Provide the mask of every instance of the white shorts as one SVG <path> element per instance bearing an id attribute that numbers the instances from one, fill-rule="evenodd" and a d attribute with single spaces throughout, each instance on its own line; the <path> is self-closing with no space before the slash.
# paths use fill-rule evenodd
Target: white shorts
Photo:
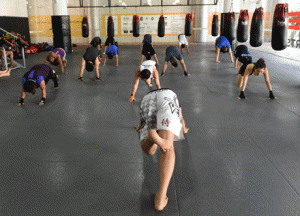
<path id="1" fill-rule="evenodd" d="M 187 41 L 186 37 L 180 37 L 179 40 L 179 45 L 185 44 L 183 45 L 188 45 L 188 41 Z"/>
<path id="2" fill-rule="evenodd" d="M 178 99 L 176 94 L 172 90 L 168 89 L 162 89 L 158 90 L 152 91 L 145 96 L 144 97 L 141 103 L 140 114 L 141 125 L 140 140 L 141 141 L 147 138 L 150 129 L 161 130 L 168 130 L 174 134 L 174 141 L 178 141 L 184 139 L 182 126 L 180 116 L 180 108 Z"/>

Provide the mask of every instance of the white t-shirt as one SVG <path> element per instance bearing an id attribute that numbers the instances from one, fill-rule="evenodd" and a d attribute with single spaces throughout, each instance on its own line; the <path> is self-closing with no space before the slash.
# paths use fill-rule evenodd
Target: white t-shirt
<path id="1" fill-rule="evenodd" d="M 144 61 L 140 67 L 140 71 L 145 70 L 143 69 L 148 69 L 150 72 L 150 77 L 148 78 L 152 79 L 153 77 L 153 67 L 155 66 L 156 62 L 152 60 L 146 60 L 148 61 Z"/>
<path id="2" fill-rule="evenodd" d="M 184 45 L 188 45 L 188 44 L 185 34 L 184 36 L 183 34 L 179 36 L 179 45 L 186 44 Z"/>

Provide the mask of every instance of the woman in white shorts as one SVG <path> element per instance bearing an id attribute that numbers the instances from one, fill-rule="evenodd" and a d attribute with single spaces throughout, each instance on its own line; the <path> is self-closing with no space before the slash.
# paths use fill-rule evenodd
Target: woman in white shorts
<path id="1" fill-rule="evenodd" d="M 188 45 L 188 42 L 186 36 L 184 34 L 180 34 L 178 37 L 179 42 L 178 47 L 178 48 L 182 54 L 183 48 L 187 47 L 185 48 L 187 48 L 187 52 L 188 54 L 190 53 Z"/>
<path id="2" fill-rule="evenodd" d="M 153 155 L 156 151 L 158 145 L 161 149 L 160 168 L 160 184 L 158 192 L 156 194 L 154 201 L 156 210 L 162 211 L 168 202 L 167 193 L 168 186 L 173 173 L 175 162 L 175 155 L 173 141 L 184 140 L 184 134 L 188 132 L 189 128 L 186 128 L 181 109 L 177 96 L 172 90 L 164 88 L 152 91 L 145 95 L 141 103 L 140 114 L 140 125 L 135 129 L 140 132 L 141 147 L 146 154 Z"/>

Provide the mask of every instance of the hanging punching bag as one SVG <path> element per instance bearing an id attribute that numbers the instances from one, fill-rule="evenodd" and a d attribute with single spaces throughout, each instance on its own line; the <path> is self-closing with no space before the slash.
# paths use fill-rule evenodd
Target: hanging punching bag
<path id="1" fill-rule="evenodd" d="M 272 37 L 271 44 L 273 49 L 278 51 L 283 50 L 287 47 L 288 43 L 288 4 L 277 4 L 275 10 L 273 20 L 272 33 Z"/>
<path id="2" fill-rule="evenodd" d="M 212 36 L 218 36 L 219 32 L 219 22 L 218 15 L 213 15 L 212 28 Z"/>
<path id="3" fill-rule="evenodd" d="M 83 16 L 82 25 L 82 37 L 87 38 L 89 35 L 89 28 L 88 19 L 86 15 L 84 18 Z"/>
<path id="4" fill-rule="evenodd" d="M 238 23 L 237 32 L 237 41 L 242 42 L 246 42 L 248 39 L 249 23 L 249 19 L 248 10 L 242 10 L 241 9 Z"/>
<path id="5" fill-rule="evenodd" d="M 231 43 L 235 38 L 235 16 L 234 12 L 230 12 L 226 14 L 225 21 L 223 36 L 225 36 L 228 40 Z"/>
<path id="6" fill-rule="evenodd" d="M 139 16 L 138 15 L 134 15 L 133 18 L 133 36 L 135 37 L 139 37 Z"/>
<path id="7" fill-rule="evenodd" d="M 112 16 L 109 16 L 107 22 L 107 36 L 110 37 L 114 37 L 114 24 Z"/>
<path id="8" fill-rule="evenodd" d="M 250 45 L 254 47 L 258 47 L 262 45 L 263 43 L 263 39 L 264 29 L 263 31 L 264 24 L 263 9 L 261 6 L 260 8 L 256 8 L 252 18 L 251 26 L 250 31 Z"/>
<path id="9" fill-rule="evenodd" d="M 187 36 L 191 36 L 192 34 L 192 14 L 188 13 L 186 16 L 185 25 L 185 35 Z"/>
<path id="10" fill-rule="evenodd" d="M 160 37 L 164 37 L 165 33 L 165 24 L 163 15 L 161 15 L 159 19 L 158 26 L 158 36 Z"/>

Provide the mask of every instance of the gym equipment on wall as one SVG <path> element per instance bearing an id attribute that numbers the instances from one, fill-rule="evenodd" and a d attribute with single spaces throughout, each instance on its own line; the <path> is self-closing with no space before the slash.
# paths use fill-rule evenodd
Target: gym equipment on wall
<path id="1" fill-rule="evenodd" d="M 107 36 L 110 37 L 114 37 L 114 24 L 112 16 L 109 16 L 107 22 Z"/>
<path id="2" fill-rule="evenodd" d="M 248 35 L 249 29 L 249 19 L 248 10 L 240 10 L 240 14 L 238 23 L 237 32 L 237 40 L 240 42 L 246 42 L 248 40 L 249 34 Z"/>
<path id="3" fill-rule="evenodd" d="M 165 24 L 163 15 L 161 15 L 159 19 L 158 26 L 158 36 L 160 37 L 164 37 L 165 33 Z"/>
<path id="4" fill-rule="evenodd" d="M 140 33 L 139 28 L 139 17 L 138 15 L 134 15 L 133 18 L 133 36 L 135 37 L 139 37 L 140 34 L 139 31 Z"/>
<path id="5" fill-rule="evenodd" d="M 264 31 L 263 26 L 264 28 L 264 9 L 261 7 L 257 7 L 253 15 L 251 24 L 250 33 L 250 45 L 254 47 L 258 47 L 262 45 L 263 43 L 263 39 Z"/>
<path id="6" fill-rule="evenodd" d="M 185 23 L 185 35 L 187 36 L 191 36 L 192 34 L 192 14 L 188 13 L 186 16 Z"/>
<path id="7" fill-rule="evenodd" d="M 87 38 L 89 35 L 89 25 L 87 16 L 84 16 L 82 22 L 82 37 Z"/>
<path id="8" fill-rule="evenodd" d="M 283 50 L 287 47 L 288 43 L 288 16 L 289 18 L 288 11 L 288 4 L 277 4 L 275 10 L 273 19 L 272 34 L 271 44 L 273 49 L 278 51 Z"/>
<path id="9" fill-rule="evenodd" d="M 218 36 L 219 34 L 219 22 L 218 15 L 213 15 L 212 26 L 212 36 Z"/>

